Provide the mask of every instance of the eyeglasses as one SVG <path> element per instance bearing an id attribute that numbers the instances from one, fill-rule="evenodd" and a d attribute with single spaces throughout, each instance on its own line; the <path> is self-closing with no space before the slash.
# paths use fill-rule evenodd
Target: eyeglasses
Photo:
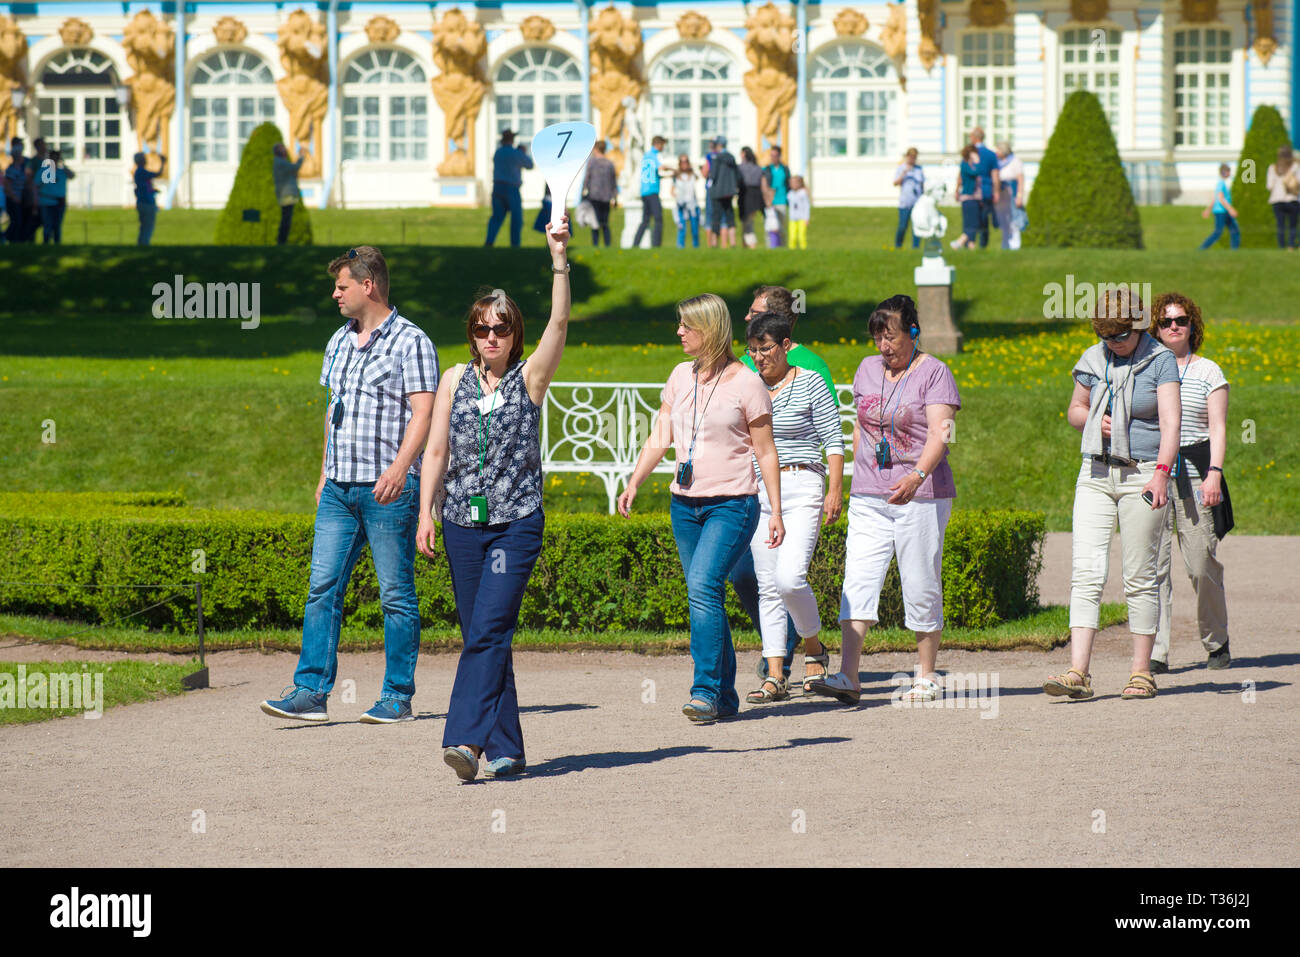
<path id="1" fill-rule="evenodd" d="M 1180 327 L 1188 327 L 1190 324 L 1190 318 L 1184 314 L 1179 316 L 1168 316 L 1158 319 L 1157 324 L 1160 329 L 1167 329 L 1172 325 L 1176 325 Z"/>
<path id="2" fill-rule="evenodd" d="M 478 339 L 487 339 L 490 333 L 494 334 L 499 338 L 504 338 L 511 335 L 511 327 L 507 324 L 503 323 L 491 326 L 485 325 L 478 325 L 473 328 L 473 335 Z"/>
<path id="3" fill-rule="evenodd" d="M 746 350 L 747 354 L 755 358 L 765 358 L 780 346 L 778 343 L 773 343 L 756 349 L 751 347 Z"/>
<path id="4" fill-rule="evenodd" d="M 1133 333 L 1133 330 L 1129 330 L 1122 333 L 1109 336 L 1100 336 L 1099 338 L 1108 343 L 1118 343 L 1126 341 Z"/>

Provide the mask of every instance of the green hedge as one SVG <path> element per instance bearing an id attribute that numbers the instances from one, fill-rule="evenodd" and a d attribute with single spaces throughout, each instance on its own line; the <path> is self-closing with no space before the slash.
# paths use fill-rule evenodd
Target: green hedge
<path id="1" fill-rule="evenodd" d="M 311 516 L 117 505 L 100 515 L 80 497 L 71 497 L 62 516 L 14 509 L 9 495 L 0 500 L 0 582 L 73 583 L 69 586 L 0 584 L 0 612 L 50 615 L 100 622 L 116 621 L 158 601 L 160 606 L 127 619 L 127 623 L 191 631 L 195 623 L 193 582 L 203 581 L 205 624 L 216 629 L 300 626 L 307 594 L 312 534 Z M 667 515 L 647 515 L 626 520 L 600 515 L 552 515 L 547 518 L 543 550 L 521 607 L 520 626 L 585 631 L 662 630 L 688 628 L 685 586 Z M 1034 611 L 1045 524 L 1042 514 L 1022 511 L 957 511 L 948 526 L 943 564 L 945 617 L 952 626 L 987 627 Z M 846 525 L 843 520 L 823 532 L 810 573 L 825 626 L 837 621 Z M 416 582 L 422 621 L 429 625 L 456 626 L 456 614 L 445 555 L 432 561 L 417 555 Z M 358 562 L 345 604 L 345 622 L 378 628 L 383 624 L 378 587 L 368 552 Z M 896 566 L 887 577 L 880 608 L 882 624 L 902 625 L 903 613 Z M 734 626 L 750 626 L 729 588 L 728 613 Z M 157 591 L 86 587 L 108 585 L 171 584 Z"/>
<path id="2" fill-rule="evenodd" d="M 1268 199 L 1267 168 L 1277 162 L 1277 149 L 1291 144 L 1284 121 L 1275 106 L 1263 105 L 1256 109 L 1245 137 L 1231 190 L 1233 205 L 1238 213 L 1238 223 L 1241 233 L 1241 246 L 1245 248 L 1276 248 L 1276 221 Z M 1219 244 L 1228 248 L 1229 242 L 1226 234 Z M 1216 170 L 1214 182 L 1219 182 Z"/>
<path id="3" fill-rule="evenodd" d="M 284 141 L 279 129 L 271 122 L 261 124 L 253 130 L 242 152 L 235 179 L 217 224 L 214 240 L 215 245 L 275 245 L 282 212 L 275 191 L 273 171 L 274 147 Z M 311 245 L 313 241 L 310 213 L 300 197 L 295 207 L 287 241 L 291 245 Z M 260 217 L 255 223 L 242 218 L 247 209 L 257 209 Z"/>

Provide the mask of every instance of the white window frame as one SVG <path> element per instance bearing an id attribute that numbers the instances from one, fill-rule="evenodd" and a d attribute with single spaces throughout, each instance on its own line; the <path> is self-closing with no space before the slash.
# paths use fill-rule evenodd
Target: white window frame
<path id="1" fill-rule="evenodd" d="M 1236 102 L 1238 87 L 1234 37 L 1231 30 L 1218 24 L 1179 27 L 1172 30 L 1169 39 L 1169 71 L 1171 92 L 1169 134 L 1170 147 L 1181 154 L 1203 152 L 1218 153 L 1239 148 L 1239 141 Z M 1215 86 L 1224 101 L 1213 112 L 1224 116 L 1223 122 L 1215 124 L 1223 134 L 1221 142 L 1207 143 L 1199 136 L 1200 142 L 1178 142 L 1185 131 L 1179 121 L 1180 108 L 1178 102 L 1181 79 L 1192 78 L 1198 80 L 1195 92 L 1201 101 L 1193 111 L 1204 121 L 1209 113 L 1202 100 L 1209 88 L 1205 81 L 1212 75 L 1223 80 L 1223 86 Z M 1196 62 L 1179 62 L 1181 51 L 1189 49 L 1185 44 L 1180 51 L 1179 40 L 1194 34 L 1201 39 L 1199 51 L 1203 53 L 1208 47 L 1204 42 L 1213 33 L 1224 42 L 1215 46 L 1221 57 L 1212 63 L 1202 57 Z M 1206 126 L 1198 126 L 1197 130 L 1188 132 L 1204 132 Z"/>
<path id="2" fill-rule="evenodd" d="M 517 132 L 516 145 L 526 147 L 536 133 L 546 126 L 558 122 L 583 120 L 581 103 L 583 90 L 581 65 L 570 53 L 558 47 L 542 44 L 535 44 L 517 49 L 503 59 L 493 72 L 492 96 L 493 122 L 497 140 L 501 131 L 508 129 Z M 517 108 L 525 100 L 529 103 L 530 111 L 521 111 Z"/>
<path id="3" fill-rule="evenodd" d="M 91 48 L 77 47 L 62 50 L 43 64 L 36 85 L 37 128 L 51 149 L 59 149 L 69 164 L 105 162 L 117 164 L 130 161 L 133 152 L 128 112 L 118 103 L 116 91 L 119 82 L 116 68 L 107 56 Z M 46 85 L 44 79 L 47 72 L 62 74 L 78 66 L 85 67 L 93 75 L 105 77 L 104 81 L 81 85 Z M 99 156 L 87 157 L 86 146 L 92 143 L 99 147 Z M 60 133 L 60 121 L 73 123 L 71 135 Z M 116 122 L 118 131 L 115 135 L 108 132 L 108 124 Z M 93 123 L 102 123 L 101 132 L 91 133 Z M 46 132 L 49 123 L 54 124 L 53 131 Z M 114 145 L 118 155 L 110 157 Z M 70 105 L 60 102 L 71 99 Z M 94 109 L 87 107 L 94 100 Z"/>
<path id="4" fill-rule="evenodd" d="M 841 40 L 820 48 L 810 56 L 809 75 L 809 128 L 810 162 L 887 162 L 895 160 L 900 149 L 899 130 L 902 120 L 901 91 L 895 67 L 883 50 L 873 44 L 860 41 Z M 882 141 L 879 152 L 863 152 L 861 147 L 864 136 L 862 120 L 867 114 L 879 119 L 884 131 L 867 138 Z M 832 136 L 831 119 L 841 113 L 844 117 L 843 137 Z M 870 94 L 873 101 L 879 96 L 884 96 L 886 105 L 883 111 L 873 104 L 870 109 L 863 106 L 865 94 Z M 831 140 L 845 139 L 845 153 L 836 155 L 829 152 Z M 833 106 L 836 94 L 842 95 L 844 104 L 842 110 Z M 829 75 L 846 71 L 844 76 Z"/>
<path id="5" fill-rule="evenodd" d="M 1086 89 L 1097 94 L 1095 77 L 1102 74 L 1115 74 L 1113 109 L 1099 94 L 1103 110 L 1107 114 L 1118 149 L 1126 148 L 1129 140 L 1128 105 L 1131 71 L 1125 68 L 1131 61 L 1131 52 L 1126 58 L 1125 51 L 1129 50 L 1125 32 L 1113 24 L 1107 23 L 1096 26 L 1072 25 L 1058 30 L 1057 60 L 1059 73 L 1057 115 L 1074 89 Z M 1089 81 L 1081 86 L 1067 87 L 1066 78 L 1070 74 L 1083 74 Z M 1099 29 L 1105 31 L 1104 43 L 1097 47 L 1093 38 L 1093 32 Z M 1085 59 L 1078 58 L 1081 52 Z"/>
<path id="6" fill-rule="evenodd" d="M 957 141 L 964 143 L 967 133 L 977 125 L 985 130 L 986 143 L 994 144 L 1003 141 L 1014 142 L 1015 122 L 1015 35 L 1012 29 L 986 29 L 972 28 L 960 34 L 956 74 L 957 120 L 958 124 Z M 967 97 L 985 97 L 986 106 L 967 106 Z M 967 62 L 981 53 L 985 54 L 988 62 L 982 64 Z M 1002 109 L 995 106 L 998 95 L 1004 98 Z M 967 90 L 967 80 L 972 81 L 972 90 Z M 997 40 L 1001 41 L 1002 49 L 996 50 Z M 976 89 L 981 80 L 985 89 Z M 971 49 L 980 46 L 985 50 Z"/>
<path id="7" fill-rule="evenodd" d="M 413 54 L 396 47 L 370 46 L 351 57 L 341 70 L 340 110 L 342 162 L 353 164 L 428 163 L 431 136 L 430 103 L 431 88 L 425 68 Z M 374 121 L 374 131 L 367 131 L 366 121 Z"/>
<path id="8" fill-rule="evenodd" d="M 675 44 L 655 59 L 650 71 L 650 90 L 647 98 L 649 136 L 661 135 L 669 142 L 664 155 L 675 158 L 684 152 L 695 166 L 711 151 L 713 138 L 725 135 L 729 151 L 738 151 L 742 122 L 740 109 L 744 92 L 739 77 L 739 68 L 733 56 L 720 45 L 704 42 Z"/>
<path id="9" fill-rule="evenodd" d="M 258 53 L 237 47 L 222 47 L 204 54 L 194 66 L 189 85 L 190 102 L 187 117 L 188 155 L 193 163 L 236 167 L 252 131 L 263 122 L 276 122 L 277 91 L 270 66 Z M 212 127 L 219 119 L 224 119 L 227 124 L 225 135 L 218 136 Z M 245 101 L 252 101 L 252 114 L 250 118 L 241 117 L 240 108 Z M 225 159 L 217 158 L 216 146 L 226 146 Z M 224 116 L 215 108 L 218 102 L 224 103 Z"/>

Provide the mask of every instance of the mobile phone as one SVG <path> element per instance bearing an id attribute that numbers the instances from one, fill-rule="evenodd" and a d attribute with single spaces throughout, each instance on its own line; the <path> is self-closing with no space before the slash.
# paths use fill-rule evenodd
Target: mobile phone
<path id="1" fill-rule="evenodd" d="M 1148 505 L 1150 507 L 1154 508 L 1154 497 L 1152 492 L 1148 490 L 1141 492 L 1141 497 Z"/>

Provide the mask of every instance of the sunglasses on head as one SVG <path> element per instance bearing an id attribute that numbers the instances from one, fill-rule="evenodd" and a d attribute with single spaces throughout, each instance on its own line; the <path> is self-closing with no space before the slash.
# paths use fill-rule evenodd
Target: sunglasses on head
<path id="1" fill-rule="evenodd" d="M 1133 333 L 1133 330 L 1129 330 L 1122 333 L 1109 336 L 1099 336 L 1104 341 L 1110 343 L 1118 343 L 1126 341 Z"/>
<path id="2" fill-rule="evenodd" d="M 1184 315 L 1169 317 L 1161 317 L 1158 321 L 1158 325 L 1160 329 L 1166 329 L 1175 324 L 1180 327 L 1188 327 L 1190 324 L 1190 318 Z"/>
<path id="3" fill-rule="evenodd" d="M 490 333 L 494 334 L 499 338 L 505 338 L 511 334 L 511 327 L 507 324 L 504 323 L 491 326 L 485 325 L 478 325 L 473 328 L 473 335 L 478 339 L 486 339 Z"/>

